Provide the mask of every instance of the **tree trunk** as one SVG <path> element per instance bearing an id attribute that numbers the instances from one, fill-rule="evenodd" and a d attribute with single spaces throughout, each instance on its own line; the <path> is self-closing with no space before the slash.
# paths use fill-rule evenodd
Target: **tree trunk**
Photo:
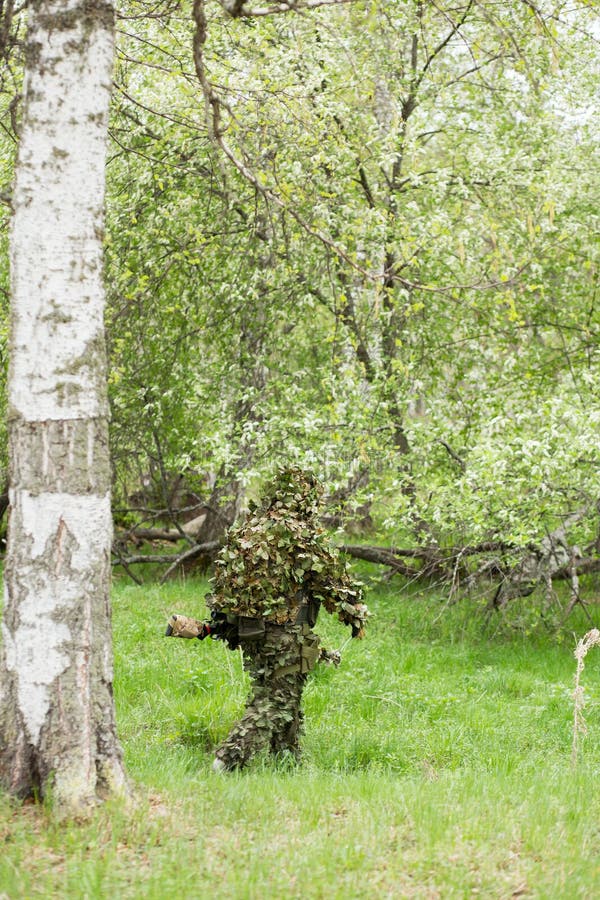
<path id="1" fill-rule="evenodd" d="M 113 52 L 114 10 L 110 0 L 34 0 L 30 4 L 23 121 L 16 176 L 11 247 L 11 359 L 9 377 L 10 511 L 0 666 L 0 781 L 14 796 L 50 795 L 58 815 L 80 815 L 109 793 L 126 791 L 122 757 L 116 734 L 113 697 L 109 581 L 112 531 L 102 272 L 104 173 Z"/>

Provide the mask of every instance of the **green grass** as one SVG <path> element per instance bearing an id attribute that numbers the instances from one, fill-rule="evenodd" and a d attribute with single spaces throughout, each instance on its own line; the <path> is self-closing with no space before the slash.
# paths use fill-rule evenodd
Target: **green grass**
<path id="1" fill-rule="evenodd" d="M 246 689 L 239 656 L 217 643 L 163 639 L 164 622 L 172 611 L 202 615 L 204 583 L 137 588 L 123 580 L 115 584 L 116 699 L 126 762 L 139 796 L 133 810 L 118 804 L 100 810 L 87 825 L 58 826 L 41 809 L 0 800 L 0 898 L 257 898 L 487 897 L 588 898 L 600 895 L 600 799 L 596 788 L 600 765 L 600 650 L 591 650 L 583 676 L 588 730 L 576 769 L 571 764 L 575 638 L 567 633 L 561 641 L 530 618 L 528 634 L 512 632 L 510 621 L 485 626 L 478 604 L 465 601 L 441 613 L 444 599 L 391 585 L 371 587 L 369 601 L 374 613 L 367 640 L 348 645 L 340 669 L 318 668 L 304 693 L 307 723 L 302 766 L 290 769 L 259 759 L 247 772 L 223 777 L 210 772 L 211 750 L 242 711 Z M 318 629 L 332 648 L 345 641 L 346 631 L 323 614 Z M 579 637 L 588 629 L 586 621 L 571 616 L 568 625 Z"/>

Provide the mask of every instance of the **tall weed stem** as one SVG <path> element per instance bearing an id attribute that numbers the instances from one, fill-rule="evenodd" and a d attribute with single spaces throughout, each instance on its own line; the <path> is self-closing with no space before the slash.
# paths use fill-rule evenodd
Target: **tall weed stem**
<path id="1" fill-rule="evenodd" d="M 574 705 L 573 738 L 571 761 L 573 766 L 577 763 L 578 753 L 578 736 L 587 734 L 587 728 L 583 712 L 585 701 L 584 689 L 581 683 L 581 677 L 584 667 L 584 659 L 591 648 L 596 645 L 600 645 L 600 630 L 592 628 L 577 644 L 574 654 L 577 661 L 577 667 L 575 679 L 575 688 L 573 693 Z"/>

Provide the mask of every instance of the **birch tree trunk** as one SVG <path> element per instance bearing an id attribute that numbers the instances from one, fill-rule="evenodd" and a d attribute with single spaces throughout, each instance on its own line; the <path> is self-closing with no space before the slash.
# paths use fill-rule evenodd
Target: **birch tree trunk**
<path id="1" fill-rule="evenodd" d="M 102 271 L 104 175 L 113 54 L 114 14 L 112 0 L 31 0 L 24 97 L 24 112 L 16 177 L 11 245 L 11 360 L 9 376 L 10 512 L 0 670 L 0 782 L 15 796 L 50 796 L 59 814 L 79 815 L 108 793 L 126 790 L 121 752 L 116 735 L 113 698 L 109 583 L 112 534 Z"/>

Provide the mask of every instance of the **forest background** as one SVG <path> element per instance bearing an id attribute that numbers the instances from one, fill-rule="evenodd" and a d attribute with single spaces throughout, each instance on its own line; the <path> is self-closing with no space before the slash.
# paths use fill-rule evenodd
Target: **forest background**
<path id="1" fill-rule="evenodd" d="M 580 632 L 595 622 L 598 559 L 598 338 L 597 289 L 598 23 L 594 4 L 467 3 L 341 3 L 279 15 L 277 6 L 227 18 L 218 3 L 179 4 L 120 4 L 108 174 L 106 257 L 116 571 L 117 698 L 128 766 L 136 779 L 181 797 L 189 784 L 204 788 L 197 757 L 221 736 L 245 691 L 238 663 L 193 663 L 182 678 L 171 647 L 158 661 L 149 631 L 179 598 L 190 611 L 204 585 L 141 590 L 124 584 L 206 567 L 229 526 L 276 463 L 293 460 L 317 470 L 328 486 L 327 523 L 349 555 L 384 564 L 383 584 L 364 566 L 375 608 L 370 651 L 337 681 L 325 671 L 307 702 L 311 719 L 304 776 L 257 770 L 244 782 L 220 783 L 185 813 L 206 825 L 192 859 L 211 852 L 227 874 L 214 896 L 320 895 L 337 882 L 343 895 L 370 896 L 358 880 L 363 865 L 382 895 L 400 885 L 407 896 L 450 896 L 481 889 L 490 896 L 546 895 L 589 895 L 599 881 L 592 859 L 594 800 L 586 794 L 598 755 L 588 751 L 588 767 L 562 775 L 571 750 L 569 691 L 573 660 L 553 653 L 533 631 L 563 624 Z M 172 889 L 194 897 L 194 879 L 174 873 L 175 861 L 197 836 L 188 817 L 162 851 L 161 822 L 171 815 L 159 804 L 138 823 L 111 811 L 84 831 L 45 833 L 30 879 L 23 863 L 39 830 L 5 805 L 2 832 L 13 847 L 3 870 L 11 897 L 58 889 L 81 896 Z M 24 12 L 10 3 L 2 7 L 2 243 L 0 287 L 8 305 L 7 232 L 18 125 Z M 328 866 L 323 854 L 309 880 L 287 869 L 288 845 L 278 845 L 282 799 L 295 862 L 309 870 L 301 850 L 327 840 L 333 822 L 340 837 Z M 487 644 L 478 650 L 470 614 L 487 609 Z M 400 627 L 402 644 L 383 640 Z M 551 784 L 552 811 L 540 801 Z M 155 724 L 157 691 L 165 700 Z M 505 641 L 514 624 L 523 636 Z M 407 588 L 418 580 L 427 594 Z"/>
<path id="2" fill-rule="evenodd" d="M 180 539 L 188 563 L 204 562 L 274 463 L 293 460 L 315 469 L 329 487 L 328 524 L 375 536 L 392 551 L 370 557 L 410 577 L 439 577 L 456 587 L 491 577 L 498 585 L 494 603 L 501 606 L 549 578 L 593 571 L 598 566 L 598 331 L 597 294 L 598 24 L 594 4 L 415 3 L 351 3 L 283 15 L 225 16 L 219 4 L 186 4 L 120 5 L 108 180 L 106 264 L 116 558 L 126 565 L 145 556 L 130 547 L 149 538 Z M 12 5 L 4 13 L 6 60 L 2 80 L 2 242 L 0 289 L 8 302 L 7 234 L 21 72 L 18 52 L 24 24 Z"/>

